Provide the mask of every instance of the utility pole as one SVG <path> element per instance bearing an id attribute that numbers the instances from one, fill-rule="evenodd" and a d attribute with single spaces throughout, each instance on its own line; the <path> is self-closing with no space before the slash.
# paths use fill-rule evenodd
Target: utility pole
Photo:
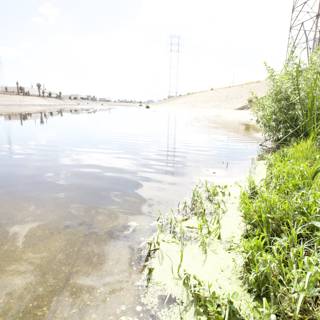
<path id="1" fill-rule="evenodd" d="M 181 37 L 176 35 L 171 35 L 170 38 L 170 55 L 169 60 L 170 58 L 169 65 L 169 91 L 168 95 L 169 97 L 176 96 L 178 95 L 179 75 L 180 52 L 181 50 Z"/>
<path id="2" fill-rule="evenodd" d="M 313 50 L 314 50 L 319 46 L 320 42 L 319 24 L 320 10 L 320 0 L 293 0 L 293 5 L 290 26 L 288 41 L 287 54 L 287 60 L 291 55 L 295 55 L 305 61 L 309 61 L 310 56 Z"/>

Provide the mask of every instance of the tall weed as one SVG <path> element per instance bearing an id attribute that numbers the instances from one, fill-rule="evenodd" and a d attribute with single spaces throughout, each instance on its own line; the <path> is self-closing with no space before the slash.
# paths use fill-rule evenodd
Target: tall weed
<path id="1" fill-rule="evenodd" d="M 267 95 L 261 98 L 257 98 L 253 99 L 253 107 L 256 114 L 258 123 L 261 127 L 267 139 L 278 145 L 284 144 L 288 144 L 299 139 L 319 135 L 320 124 L 320 52 L 319 50 L 313 53 L 308 65 L 304 64 L 295 57 L 291 57 L 285 65 L 282 71 L 278 73 L 270 67 L 267 67 L 269 75 L 269 89 Z"/>

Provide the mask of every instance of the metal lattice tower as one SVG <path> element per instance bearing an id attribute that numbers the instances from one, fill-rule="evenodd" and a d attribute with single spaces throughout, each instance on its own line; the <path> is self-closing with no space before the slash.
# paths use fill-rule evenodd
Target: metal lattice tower
<path id="1" fill-rule="evenodd" d="M 175 35 L 171 35 L 173 36 L 170 36 L 170 55 L 169 76 L 169 91 L 168 95 L 169 97 L 178 95 L 179 73 L 179 68 L 181 44 L 181 40 L 180 36 Z"/>
<path id="2" fill-rule="evenodd" d="M 320 0 L 294 0 L 293 4 L 288 43 L 287 58 L 292 54 L 295 54 L 303 60 L 308 61 L 311 53 L 315 48 L 319 46 L 320 40 L 319 26 L 320 8 Z"/>

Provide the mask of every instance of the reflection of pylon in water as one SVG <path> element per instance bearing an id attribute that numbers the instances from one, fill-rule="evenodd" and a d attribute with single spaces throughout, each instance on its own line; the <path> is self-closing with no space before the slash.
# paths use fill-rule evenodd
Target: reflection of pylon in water
<path id="1" fill-rule="evenodd" d="M 169 97 L 178 95 L 179 70 L 179 64 L 181 44 L 181 40 L 180 36 L 175 35 L 171 35 L 173 36 L 170 36 L 170 51 L 169 80 Z"/>
<path id="2" fill-rule="evenodd" d="M 170 117 L 172 116 L 168 115 L 167 126 L 167 139 L 166 158 L 166 166 L 169 167 L 175 167 L 176 153 L 176 119 L 175 115 L 172 122 Z"/>
<path id="3" fill-rule="evenodd" d="M 320 38 L 319 29 L 320 4 L 320 0 L 293 0 L 293 4 L 289 35 L 287 53 L 287 58 L 292 54 L 296 55 L 305 61 L 309 60 L 311 52 L 319 46 L 319 42 Z"/>

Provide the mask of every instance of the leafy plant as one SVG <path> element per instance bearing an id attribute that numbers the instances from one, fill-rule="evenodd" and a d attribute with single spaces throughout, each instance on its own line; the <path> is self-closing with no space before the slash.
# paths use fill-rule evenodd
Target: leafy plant
<path id="1" fill-rule="evenodd" d="M 186 273 L 185 272 L 183 280 L 183 285 L 188 293 L 190 301 L 186 307 L 187 309 L 193 306 L 195 311 L 194 312 L 195 319 L 222 320 L 245 320 L 234 305 L 231 298 L 223 297 L 219 296 L 212 288 L 201 281 L 196 277 Z"/>

